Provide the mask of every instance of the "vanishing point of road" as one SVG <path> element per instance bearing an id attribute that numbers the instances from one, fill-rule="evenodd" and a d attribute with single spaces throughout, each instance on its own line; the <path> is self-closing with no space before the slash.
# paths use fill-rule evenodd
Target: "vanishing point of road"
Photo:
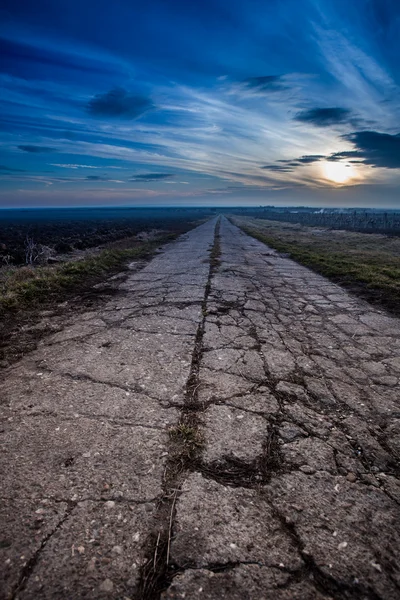
<path id="1" fill-rule="evenodd" d="M 300 600 L 317 599 L 397 600 L 400 596 L 400 494 L 399 471 L 400 437 L 400 323 L 316 274 L 263 245 L 222 217 L 210 220 L 164 247 L 147 265 L 134 267 L 115 295 L 98 310 L 75 315 L 62 330 L 43 339 L 37 348 L 7 370 L 0 389 L 2 453 L 1 518 L 1 599 L 79 599 Z"/>

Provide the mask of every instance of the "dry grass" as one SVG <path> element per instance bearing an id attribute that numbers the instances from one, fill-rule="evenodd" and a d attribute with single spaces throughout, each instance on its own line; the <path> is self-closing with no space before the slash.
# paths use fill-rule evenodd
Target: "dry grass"
<path id="1" fill-rule="evenodd" d="M 130 248 L 120 249 L 106 249 L 95 255 L 89 256 L 81 260 L 76 260 L 53 265 L 33 267 L 29 266 L 18 267 L 4 266 L 0 272 L 0 314 L 10 311 L 34 306 L 54 296 L 59 296 L 68 291 L 73 291 L 83 285 L 88 286 L 103 278 L 110 272 L 120 269 L 129 261 L 138 258 L 149 256 L 160 244 L 173 239 L 175 235 L 171 234 L 155 241 L 143 242 Z"/>

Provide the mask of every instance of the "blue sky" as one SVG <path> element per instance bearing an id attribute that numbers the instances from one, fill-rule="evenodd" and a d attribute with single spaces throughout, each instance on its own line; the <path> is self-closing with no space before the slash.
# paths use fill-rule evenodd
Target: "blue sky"
<path id="1" fill-rule="evenodd" d="M 0 12 L 0 106 L 0 206 L 151 205 L 225 205 L 294 204 L 338 206 L 370 206 L 400 208 L 400 1 L 392 0 L 152 0 L 145 3 L 132 0 L 71 0 L 64 2 L 53 0 L 3 0 Z"/>

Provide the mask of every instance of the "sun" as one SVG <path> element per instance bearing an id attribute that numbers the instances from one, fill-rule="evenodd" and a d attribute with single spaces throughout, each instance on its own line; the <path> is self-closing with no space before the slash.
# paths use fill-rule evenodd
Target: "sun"
<path id="1" fill-rule="evenodd" d="M 328 161 L 323 163 L 323 168 L 324 176 L 335 183 L 340 184 L 344 184 L 348 182 L 353 179 L 356 175 L 355 169 L 348 163 Z"/>

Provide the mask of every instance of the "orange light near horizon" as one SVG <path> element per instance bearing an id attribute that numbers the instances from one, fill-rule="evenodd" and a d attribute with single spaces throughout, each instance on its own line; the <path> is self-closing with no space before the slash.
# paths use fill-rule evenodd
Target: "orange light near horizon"
<path id="1" fill-rule="evenodd" d="M 357 177 L 357 173 L 353 166 L 347 163 L 340 162 L 326 161 L 322 165 L 325 178 L 337 184 L 345 184 L 349 182 Z"/>

